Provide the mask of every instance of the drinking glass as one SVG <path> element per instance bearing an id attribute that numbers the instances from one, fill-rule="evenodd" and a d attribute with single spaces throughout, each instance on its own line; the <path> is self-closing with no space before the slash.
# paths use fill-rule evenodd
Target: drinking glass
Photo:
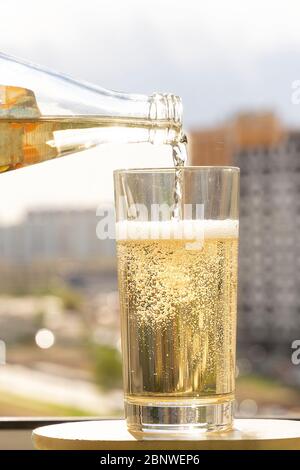
<path id="1" fill-rule="evenodd" d="M 226 430 L 232 428 L 235 381 L 238 231 L 239 169 L 232 167 L 186 167 L 178 171 L 173 168 L 117 170 L 114 174 L 116 217 L 116 229 L 120 302 L 125 406 L 128 429 L 137 439 L 197 439 L 200 433 Z M 178 198 L 178 182 L 180 190 Z"/>

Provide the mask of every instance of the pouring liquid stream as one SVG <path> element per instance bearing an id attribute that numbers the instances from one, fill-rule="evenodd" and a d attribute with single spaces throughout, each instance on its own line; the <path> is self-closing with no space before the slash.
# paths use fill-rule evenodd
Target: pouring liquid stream
<path id="1" fill-rule="evenodd" d="M 186 135 L 183 135 L 180 140 L 172 145 L 172 153 L 173 163 L 175 168 L 174 191 L 174 204 L 172 214 L 172 220 L 179 220 L 183 217 L 182 208 L 183 186 L 183 169 L 187 161 L 187 139 Z"/>

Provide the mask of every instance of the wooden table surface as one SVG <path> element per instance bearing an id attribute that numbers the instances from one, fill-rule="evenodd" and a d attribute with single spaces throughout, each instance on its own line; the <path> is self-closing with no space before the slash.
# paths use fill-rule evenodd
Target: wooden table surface
<path id="1" fill-rule="evenodd" d="M 291 420 L 237 419 L 233 430 L 225 433 L 214 433 L 199 435 L 191 440 L 158 440 L 138 441 L 128 433 L 125 420 L 112 420 L 72 422 L 41 427 L 33 431 L 33 441 L 36 448 L 42 450 L 173 450 L 191 450 L 252 449 L 300 449 L 300 422 Z"/>

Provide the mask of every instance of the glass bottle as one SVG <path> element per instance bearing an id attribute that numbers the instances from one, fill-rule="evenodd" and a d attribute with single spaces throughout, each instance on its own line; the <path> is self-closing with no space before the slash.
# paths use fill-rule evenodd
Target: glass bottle
<path id="1" fill-rule="evenodd" d="M 137 94 L 126 94 L 109 90 L 84 82 L 79 81 L 67 76 L 4 54 L 0 54 L 0 172 L 8 171 L 94 147 L 103 143 L 131 143 L 142 142 L 175 144 L 182 139 L 182 108 L 180 98 L 174 95 L 156 93 L 150 96 Z"/>

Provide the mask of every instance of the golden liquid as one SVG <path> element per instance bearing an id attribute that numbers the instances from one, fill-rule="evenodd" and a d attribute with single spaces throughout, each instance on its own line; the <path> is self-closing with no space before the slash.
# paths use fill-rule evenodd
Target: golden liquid
<path id="1" fill-rule="evenodd" d="M 122 338 L 125 390 L 127 402 L 140 404 L 173 401 L 183 402 L 190 399 L 215 403 L 231 398 L 234 392 L 235 374 L 236 310 L 237 272 L 237 254 L 238 242 L 237 238 L 213 238 L 205 240 L 202 249 L 191 249 L 187 240 L 127 240 L 118 242 L 119 287 L 121 304 Z"/>
<path id="2" fill-rule="evenodd" d="M 28 119 L 0 119 L 0 172 L 8 171 L 80 151 L 95 147 L 100 144 L 114 142 L 146 142 L 156 138 L 161 139 L 161 143 L 171 143 L 176 140 L 181 131 L 180 126 L 174 125 L 168 121 L 161 120 L 154 123 L 145 119 L 117 118 L 94 116 L 70 116 L 66 117 Z"/>

